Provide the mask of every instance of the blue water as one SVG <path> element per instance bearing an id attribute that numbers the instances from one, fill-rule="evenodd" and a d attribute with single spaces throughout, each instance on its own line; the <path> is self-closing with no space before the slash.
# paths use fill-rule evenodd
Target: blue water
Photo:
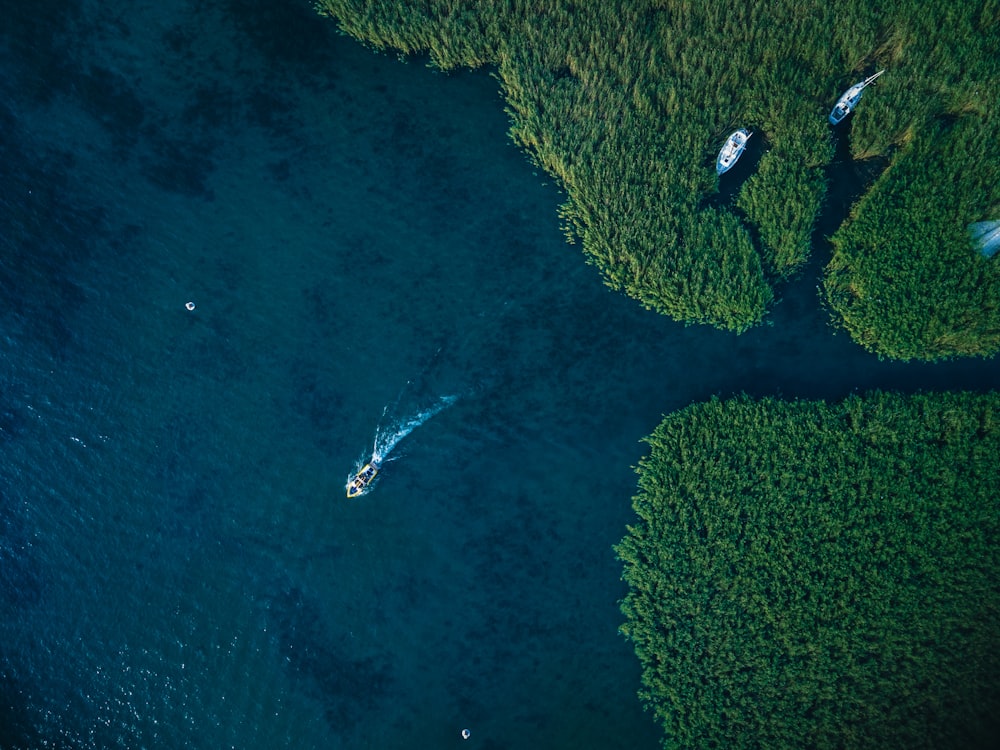
<path id="1" fill-rule="evenodd" d="M 347 41 L 303 1 L 6 2 L 0 32 L 0 326 L 4 358 L 0 374 L 0 748 L 656 748 L 660 734 L 637 700 L 639 668 L 630 646 L 617 633 L 622 582 L 612 549 L 629 521 L 640 442 L 666 413 L 717 393 L 835 398 L 866 389 L 990 388 L 1000 381 L 996 362 L 907 365 L 880 362 L 831 329 L 815 294 L 823 256 L 787 289 L 766 325 L 740 337 L 672 323 L 605 289 L 578 249 L 565 245 L 556 216 L 562 196 L 510 143 L 496 81 L 484 72 L 443 75 Z M 404 425 L 446 397 L 455 399 L 396 443 L 374 490 L 355 502 L 344 498 L 344 476 L 371 451 L 378 426 Z"/>

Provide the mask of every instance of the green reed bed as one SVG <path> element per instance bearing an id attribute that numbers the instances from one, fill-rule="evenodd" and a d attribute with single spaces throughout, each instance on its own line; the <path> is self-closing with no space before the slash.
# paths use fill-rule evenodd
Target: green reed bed
<path id="1" fill-rule="evenodd" d="M 1000 396 L 961 394 L 906 396 L 877 393 L 839 403 L 732 400 L 698 404 L 668 417 L 648 439 L 651 454 L 640 462 L 637 520 L 617 549 L 630 590 L 623 604 L 623 633 L 632 641 L 643 668 L 641 696 L 665 728 L 665 748 L 935 747 L 952 748 L 984 747 L 997 728 L 1000 693 L 995 676 L 1000 665 L 1000 591 L 995 584 L 1000 556 Z"/>
<path id="2" fill-rule="evenodd" d="M 962 204 L 964 213 L 932 215 L 936 237 L 997 212 L 1000 165 L 995 157 L 964 165 L 936 153 L 928 127 L 941 115 L 979 123 L 956 131 L 978 138 L 995 126 L 998 63 L 988 41 L 1000 35 L 998 0 L 958 3 L 942 0 L 898 0 L 875 4 L 862 0 L 832 4 L 816 0 L 777 0 L 771 3 L 569 0 L 482 2 L 475 0 L 318 0 L 317 9 L 335 18 L 345 32 L 378 48 L 427 53 L 440 68 L 495 66 L 506 99 L 513 138 L 566 190 L 562 216 L 569 238 L 578 240 L 609 285 L 674 318 L 740 331 L 761 321 L 774 297 L 774 284 L 794 274 L 808 258 L 813 227 L 828 188 L 824 169 L 833 156 L 833 138 L 825 117 L 841 92 L 864 75 L 884 66 L 888 71 L 863 101 L 851 124 L 852 149 L 857 157 L 892 154 L 892 169 L 916 158 L 922 141 L 930 139 L 923 198 L 893 213 L 892 253 L 880 249 L 886 238 L 864 222 L 865 204 L 856 212 L 853 233 L 838 238 L 830 299 L 849 331 L 870 348 L 890 356 L 934 357 L 996 351 L 996 338 L 979 334 L 997 328 L 997 309 L 981 307 L 972 276 L 960 268 L 955 278 L 941 279 L 921 267 L 941 265 L 936 255 L 919 254 L 904 283 L 926 300 L 951 297 L 938 322 L 938 348 L 924 352 L 925 338 L 907 333 L 899 344 L 896 315 L 908 320 L 911 310 L 889 306 L 876 318 L 864 317 L 840 291 L 866 285 L 913 242 L 932 214 L 923 203 L 974 167 L 990 187 L 975 206 Z M 737 127 L 750 127 L 766 148 L 753 175 L 739 188 L 733 205 L 717 206 L 710 200 L 719 188 L 712 161 L 726 135 Z M 876 188 L 896 202 L 906 188 L 886 179 Z"/>

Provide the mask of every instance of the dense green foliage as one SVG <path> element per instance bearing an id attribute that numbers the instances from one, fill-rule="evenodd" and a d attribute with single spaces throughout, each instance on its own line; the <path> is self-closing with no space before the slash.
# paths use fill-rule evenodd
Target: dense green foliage
<path id="1" fill-rule="evenodd" d="M 901 359 L 934 359 L 954 356 L 989 354 L 1000 350 L 1000 261 L 983 257 L 970 242 L 966 223 L 999 210 L 989 207 L 1000 203 L 1000 188 L 997 172 L 978 168 L 982 151 L 995 137 L 988 132 L 998 124 L 976 114 L 960 118 L 929 123 L 883 175 L 856 208 L 854 216 L 833 238 L 835 253 L 827 269 L 825 288 L 831 306 L 842 316 L 843 323 L 856 341 L 879 354 Z M 950 180 L 941 181 L 936 175 L 953 172 Z M 962 165 L 960 170 L 949 169 L 949 165 Z"/>
<path id="2" fill-rule="evenodd" d="M 639 518 L 617 549 L 630 590 L 623 604 L 625 634 L 633 643 L 643 667 L 643 697 L 666 729 L 665 748 L 986 747 L 990 729 L 1000 730 L 1000 585 L 1000 396 L 961 394 L 907 396 L 875 394 L 841 403 L 715 400 L 669 415 L 648 440 L 652 453 L 639 464 L 639 493 L 633 502 Z"/>
<path id="3" fill-rule="evenodd" d="M 855 340 L 873 351 L 898 359 L 934 359 L 952 356 L 990 354 L 1000 349 L 1000 264 L 981 257 L 969 242 L 967 223 L 1000 216 L 1000 165 L 995 144 L 1000 123 L 1000 55 L 996 54 L 1000 31 L 1000 2 L 962 3 L 912 14 L 896 26 L 885 46 L 891 67 L 895 58 L 906 55 L 910 93 L 904 110 L 889 97 L 873 96 L 865 99 L 865 118 L 857 118 L 852 136 L 860 156 L 885 151 L 892 142 L 903 144 L 890 166 L 856 208 L 851 219 L 834 237 L 835 254 L 827 269 L 826 290 L 830 302 Z"/>
<path id="4" fill-rule="evenodd" d="M 428 53 L 439 67 L 495 65 L 508 103 L 513 136 L 567 191 L 563 214 L 570 238 L 580 237 L 587 255 L 603 272 L 608 284 L 675 318 L 741 330 L 761 319 L 774 295 L 770 284 L 795 272 L 808 256 L 812 228 L 827 189 L 823 170 L 834 152 L 826 116 L 841 91 L 878 66 L 889 69 L 855 114 L 852 137 L 857 157 L 887 153 L 896 146 L 900 170 L 936 146 L 928 124 L 942 113 L 970 122 L 955 132 L 978 140 L 998 124 L 996 113 L 1000 0 L 890 0 L 876 4 L 865 0 L 776 0 L 766 3 L 670 0 L 318 0 L 317 9 L 336 18 L 346 32 L 379 48 Z M 994 213 L 1000 168 L 996 157 L 970 163 L 940 156 L 923 162 L 925 188 L 917 199 L 893 211 L 892 252 L 884 253 L 862 209 L 853 232 L 840 238 L 831 297 L 853 334 L 884 353 L 900 357 L 900 347 L 880 342 L 891 335 L 897 310 L 887 306 L 876 323 L 838 292 L 899 272 L 887 268 L 915 248 L 914 236 L 953 237 L 952 229 Z M 942 264 L 929 240 L 906 269 L 905 287 L 925 300 L 954 296 L 942 310 L 932 357 L 950 353 L 948 340 L 957 339 L 956 353 L 993 351 L 996 337 L 977 343 L 978 332 L 996 329 L 996 309 L 980 308 L 974 278 L 961 263 L 950 278 L 924 271 Z M 719 187 L 712 161 L 727 133 L 739 126 L 751 127 L 767 146 L 754 174 L 739 190 L 734 205 L 714 207 L 710 199 Z M 962 213 L 928 210 L 937 193 L 971 170 L 980 170 L 988 195 L 962 206 Z M 897 199 L 907 187 L 888 180 L 879 183 L 883 201 Z M 908 334 L 902 355 L 926 341 Z M 899 311 L 909 332 L 910 306 Z"/>

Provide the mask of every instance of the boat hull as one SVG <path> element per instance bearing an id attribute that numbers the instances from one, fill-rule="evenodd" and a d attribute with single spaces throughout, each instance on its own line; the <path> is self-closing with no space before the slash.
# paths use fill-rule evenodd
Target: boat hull
<path id="1" fill-rule="evenodd" d="M 380 468 L 378 462 L 373 461 L 366 464 L 352 477 L 347 486 L 347 498 L 353 498 L 360 496 L 371 485 L 378 473 Z"/>
<path id="2" fill-rule="evenodd" d="M 748 130 L 744 129 L 740 129 L 731 133 L 718 155 L 716 167 L 719 176 L 730 170 L 744 153 L 748 140 L 752 133 Z"/>
<path id="3" fill-rule="evenodd" d="M 863 87 L 859 84 L 847 91 L 843 94 L 834 107 L 829 116 L 829 122 L 834 125 L 838 124 L 848 115 L 852 112 L 854 108 L 860 100 L 863 92 Z"/>
<path id="4" fill-rule="evenodd" d="M 873 83 L 873 82 L 886 71 L 882 70 L 847 89 L 838 100 L 828 118 L 831 125 L 837 125 L 852 112 L 860 100 L 865 88 Z"/>

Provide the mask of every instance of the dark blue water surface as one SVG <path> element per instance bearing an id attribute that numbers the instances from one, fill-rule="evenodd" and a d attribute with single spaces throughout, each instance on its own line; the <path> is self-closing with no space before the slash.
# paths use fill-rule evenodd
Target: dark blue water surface
<path id="1" fill-rule="evenodd" d="M 7 1 L 0 26 L 0 334 L 4 353 L 0 382 L 0 748 L 655 748 L 660 733 L 638 702 L 639 668 L 630 645 L 617 634 L 622 583 L 612 548 L 629 522 L 641 441 L 667 412 L 718 393 L 836 398 L 865 389 L 989 388 L 999 380 L 995 362 L 912 365 L 882 363 L 833 331 L 815 293 L 823 256 L 787 289 L 767 324 L 741 337 L 673 323 L 608 290 L 558 229 L 559 192 L 510 144 L 497 82 L 485 72 L 445 75 L 369 51 L 342 37 L 303 0 Z M 371 446 L 377 425 L 391 431 L 445 395 L 457 400 L 398 444 L 372 492 L 353 502 L 344 498 L 345 477 Z"/>

